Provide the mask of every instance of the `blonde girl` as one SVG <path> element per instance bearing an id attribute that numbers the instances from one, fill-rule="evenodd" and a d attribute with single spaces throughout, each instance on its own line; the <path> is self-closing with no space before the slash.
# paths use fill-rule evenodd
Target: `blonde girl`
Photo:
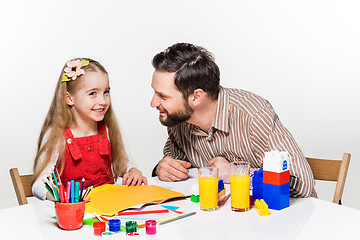
<path id="1" fill-rule="evenodd" d="M 147 184 L 147 180 L 140 171 L 132 166 L 128 160 L 117 121 L 111 105 L 109 79 L 107 71 L 99 62 L 86 58 L 69 60 L 62 69 L 51 105 L 41 130 L 38 142 L 38 148 L 34 163 L 34 176 L 32 188 L 34 195 L 40 199 L 52 199 L 42 181 L 55 167 L 58 171 L 64 188 L 69 180 L 80 181 L 85 177 L 85 187 L 98 186 L 116 181 L 118 177 L 123 177 L 122 184 L 129 186 L 134 185 Z"/>

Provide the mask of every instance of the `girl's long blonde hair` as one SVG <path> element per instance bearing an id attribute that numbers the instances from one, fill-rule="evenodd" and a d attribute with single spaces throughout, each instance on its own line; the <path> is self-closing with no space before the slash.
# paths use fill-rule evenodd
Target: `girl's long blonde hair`
<path id="1" fill-rule="evenodd" d="M 66 82 L 62 82 L 62 77 L 66 64 L 65 64 L 62 70 L 59 78 L 57 84 L 52 102 L 42 127 L 38 141 L 37 152 L 34 163 L 33 172 L 33 184 L 55 155 L 55 151 L 59 151 L 59 169 L 62 173 L 64 166 L 64 159 L 65 141 L 64 130 L 72 125 L 74 118 L 70 107 L 65 103 L 67 92 L 72 93 L 76 90 L 83 75 L 74 80 Z M 108 129 L 109 137 L 111 145 L 112 159 L 112 169 L 114 181 L 125 172 L 128 159 L 124 146 L 121 134 L 116 117 L 112 109 L 112 105 L 111 104 L 104 117 L 104 122 Z M 99 71 L 108 74 L 104 67 L 97 61 L 87 58 L 78 58 L 79 60 L 84 59 L 89 61 L 89 65 L 81 67 L 86 71 Z M 45 134 L 48 136 L 43 144 Z"/>

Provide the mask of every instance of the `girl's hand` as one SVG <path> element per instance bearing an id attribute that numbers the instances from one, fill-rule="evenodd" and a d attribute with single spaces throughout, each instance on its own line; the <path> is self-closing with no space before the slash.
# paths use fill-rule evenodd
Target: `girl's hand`
<path id="1" fill-rule="evenodd" d="M 142 175 L 141 171 L 135 168 L 131 168 L 128 173 L 126 173 L 123 177 L 122 184 L 128 186 L 143 185 L 141 184 L 147 185 L 147 178 Z"/>

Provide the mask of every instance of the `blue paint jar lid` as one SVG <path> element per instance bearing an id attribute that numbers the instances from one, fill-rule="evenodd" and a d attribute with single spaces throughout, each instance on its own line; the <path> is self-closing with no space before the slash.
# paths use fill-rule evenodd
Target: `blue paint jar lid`
<path id="1" fill-rule="evenodd" d="M 109 226 L 109 231 L 114 232 L 119 232 L 120 230 L 120 228 L 121 224 L 120 219 L 110 219 L 108 224 Z"/>

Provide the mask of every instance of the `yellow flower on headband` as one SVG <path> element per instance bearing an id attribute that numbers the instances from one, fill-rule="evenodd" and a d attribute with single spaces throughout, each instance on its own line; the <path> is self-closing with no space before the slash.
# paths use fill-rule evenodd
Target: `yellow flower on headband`
<path id="1" fill-rule="evenodd" d="M 64 82 L 74 80 L 79 76 L 85 73 L 86 72 L 82 69 L 80 69 L 84 66 L 85 66 L 89 65 L 89 61 L 88 61 L 84 59 L 80 60 L 75 60 L 69 61 L 67 62 L 67 66 L 64 70 L 64 72 L 62 76 L 62 82 Z"/>

